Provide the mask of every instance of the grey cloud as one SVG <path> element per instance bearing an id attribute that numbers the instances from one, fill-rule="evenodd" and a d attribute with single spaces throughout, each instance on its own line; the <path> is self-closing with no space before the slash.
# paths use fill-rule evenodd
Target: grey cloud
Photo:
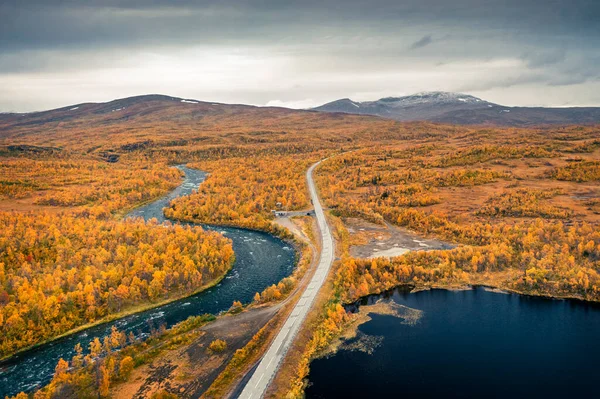
<path id="1" fill-rule="evenodd" d="M 309 0 L 298 2 L 236 0 L 208 1 L 178 0 L 125 1 L 107 0 L 88 1 L 64 0 L 9 0 L 0 5 L 0 49 L 41 48 L 71 46 L 75 47 L 153 43 L 171 44 L 193 42 L 212 43 L 232 40 L 257 41 L 261 42 L 304 37 L 318 38 L 317 34 L 330 30 L 340 35 L 348 35 L 356 29 L 364 28 L 372 32 L 395 32 L 399 26 L 420 26 L 434 23 L 451 28 L 470 26 L 475 30 L 500 29 L 505 31 L 571 35 L 599 35 L 600 3 L 588 0 L 506 0 L 501 2 L 488 0 L 405 0 L 401 2 L 394 0 L 361 1 L 357 0 Z"/>
<path id="2" fill-rule="evenodd" d="M 533 85 L 553 87 L 570 86 L 593 82 L 600 82 L 600 72 L 596 67 L 599 57 L 592 57 L 587 58 L 583 57 L 570 61 L 566 58 L 562 57 L 550 57 L 544 58 L 545 62 L 539 62 L 534 69 L 526 70 L 516 75 L 502 76 L 490 76 L 488 79 L 467 84 L 460 87 L 459 91 L 487 91 L 497 89 L 504 89 L 522 86 L 529 87 Z"/>
<path id="3" fill-rule="evenodd" d="M 561 76 L 557 78 L 553 79 L 546 83 L 550 86 L 558 87 L 559 86 L 570 86 L 584 83 L 590 81 L 589 77 L 587 77 L 580 75 L 575 75 L 571 76 Z"/>
<path id="4" fill-rule="evenodd" d="M 425 36 L 413 43 L 410 47 L 411 50 L 422 48 L 426 46 L 427 46 L 433 42 L 432 36 L 431 35 L 427 35 Z"/>
<path id="5" fill-rule="evenodd" d="M 0 105 L 20 102 L 33 104 L 41 100 L 25 98 L 41 76 L 46 84 L 64 91 L 67 99 L 71 75 L 85 88 L 94 86 L 96 76 L 122 70 L 106 96 L 146 92 L 178 90 L 176 86 L 156 86 L 162 80 L 138 78 L 163 69 L 151 64 L 155 62 L 166 71 L 193 70 L 210 62 L 203 58 L 203 52 L 217 54 L 236 76 L 218 75 L 229 86 L 217 93 L 199 87 L 195 93 L 184 92 L 182 96 L 261 104 L 273 99 L 290 100 L 376 95 L 383 91 L 428 90 L 430 84 L 457 91 L 513 89 L 550 86 L 567 90 L 578 82 L 597 81 L 599 60 L 592 57 L 600 41 L 600 2 L 595 0 L 306 0 L 299 2 L 272 0 L 72 0 L 0 0 L 0 81 L 4 86 L 0 93 Z M 250 82 L 256 79 L 243 65 L 231 65 L 226 59 L 240 51 L 252 54 L 254 62 L 266 65 L 256 73 L 274 75 L 255 91 L 230 82 L 241 76 Z M 516 65 L 479 72 L 478 64 L 494 61 L 515 61 Z M 132 71 L 133 79 L 124 78 L 123 70 Z M 105 89 L 100 85 L 96 90 L 99 99 Z M 136 81 L 126 90 L 121 88 L 130 80 Z M 461 68 L 461 64 L 469 65 L 469 72 Z M 309 89 L 303 87 L 311 82 L 317 82 Z M 580 95 L 591 98 L 587 91 Z M 431 76 L 440 80 L 432 83 Z"/>
<path id="6" fill-rule="evenodd" d="M 548 81 L 548 77 L 541 74 L 528 74 L 524 73 L 516 76 L 509 76 L 491 77 L 487 80 L 483 81 L 473 82 L 466 85 L 462 85 L 457 91 L 463 92 L 486 91 L 502 88 L 503 89 L 523 85 L 527 85 L 539 83 L 545 83 Z"/>
<path id="7" fill-rule="evenodd" d="M 592 67 L 592 68 L 585 67 L 583 68 L 573 69 L 569 69 L 561 72 L 562 73 L 555 76 L 547 82 L 549 86 L 569 86 L 594 81 L 600 81 L 600 71 Z"/>
<path id="8" fill-rule="evenodd" d="M 524 61 L 526 61 L 528 67 L 533 68 L 537 68 L 556 64 L 560 62 L 565 61 L 566 57 L 566 50 L 563 48 L 553 50 L 544 50 L 531 52 L 526 54 L 522 57 Z"/>

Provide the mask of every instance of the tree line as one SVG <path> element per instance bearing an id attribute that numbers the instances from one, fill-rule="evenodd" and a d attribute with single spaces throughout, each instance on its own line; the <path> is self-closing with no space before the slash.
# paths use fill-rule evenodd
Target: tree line
<path id="1" fill-rule="evenodd" d="M 4 356 L 75 328 L 127 310 L 139 304 L 152 303 L 193 293 L 208 283 L 222 276 L 231 266 L 234 256 L 230 241 L 216 233 L 203 231 L 200 227 L 171 226 L 165 229 L 154 222 L 146 223 L 142 220 L 117 221 L 78 217 L 69 214 L 0 212 L 0 354 Z"/>

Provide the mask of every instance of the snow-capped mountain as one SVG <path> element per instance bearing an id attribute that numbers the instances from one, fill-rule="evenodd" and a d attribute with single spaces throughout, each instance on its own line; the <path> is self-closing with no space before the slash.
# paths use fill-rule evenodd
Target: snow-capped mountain
<path id="1" fill-rule="evenodd" d="M 389 104 L 395 106 L 409 106 L 427 104 L 469 104 L 478 105 L 487 104 L 487 102 L 476 97 L 469 95 L 460 93 L 444 92 L 437 91 L 433 92 L 423 92 L 401 97 L 388 97 L 380 99 L 377 102 Z"/>
<path id="2" fill-rule="evenodd" d="M 322 112 L 371 115 L 402 121 L 426 121 L 465 125 L 499 125 L 512 126 L 588 124 L 600 124 L 600 107 L 547 108 L 541 107 L 509 107 L 495 104 L 467 94 L 442 92 L 425 92 L 408 96 L 383 98 L 379 100 L 359 102 L 348 99 L 341 99 L 310 110 L 296 110 L 278 107 L 265 107 L 265 111 L 286 114 L 318 111 Z M 90 126 L 97 124 L 104 126 L 119 123 L 125 120 L 152 123 L 156 121 L 179 121 L 189 118 L 194 119 L 209 115 L 253 112 L 258 107 L 240 104 L 225 104 L 161 95 L 142 95 L 100 103 L 81 103 L 46 111 L 25 113 L 0 113 L 0 139 L 9 134 L 18 134 L 18 129 L 35 126 L 42 132 L 59 123 L 86 124 Z M 333 115 L 323 117 L 338 117 Z"/>
<path id="3" fill-rule="evenodd" d="M 373 101 L 358 102 L 347 99 L 334 101 L 313 109 L 322 112 L 337 112 L 355 114 L 373 115 L 401 121 L 414 121 L 419 120 L 455 124 L 480 124 L 522 126 L 552 124 L 594 124 L 600 122 L 600 108 L 596 107 L 553 108 L 537 107 L 509 107 L 495 104 L 467 94 L 435 91 L 437 92 L 424 92 L 402 97 L 388 97 Z"/>
<path id="4" fill-rule="evenodd" d="M 313 109 L 313 110 L 328 112 L 342 112 L 347 113 L 375 115 L 394 119 L 407 121 L 412 120 L 428 120 L 452 111 L 467 110 L 496 107 L 497 105 L 467 94 L 444 92 L 425 92 L 412 95 L 400 97 L 387 97 L 374 101 L 356 102 L 349 99 L 344 99 L 335 101 Z"/>

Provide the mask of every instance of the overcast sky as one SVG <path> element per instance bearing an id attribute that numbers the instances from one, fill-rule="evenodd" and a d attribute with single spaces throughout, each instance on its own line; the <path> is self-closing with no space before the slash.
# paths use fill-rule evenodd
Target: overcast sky
<path id="1" fill-rule="evenodd" d="M 505 105 L 600 106 L 600 0 L 341 0 L 231 0 L 209 1 L 179 0 L 0 0 L 0 111 L 33 111 L 90 101 L 104 101 L 134 95 L 154 93 L 219 102 L 285 106 L 303 108 L 346 97 L 361 101 L 435 90 L 463 92 Z"/>

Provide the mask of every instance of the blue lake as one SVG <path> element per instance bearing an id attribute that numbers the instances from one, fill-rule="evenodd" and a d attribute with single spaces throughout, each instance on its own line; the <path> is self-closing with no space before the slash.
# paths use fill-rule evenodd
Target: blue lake
<path id="1" fill-rule="evenodd" d="M 555 300 L 486 291 L 483 287 L 465 291 L 432 290 L 412 293 L 397 289 L 384 300 L 422 311 L 420 319 L 413 325 L 405 323 L 402 319 L 392 316 L 373 314 L 371 320 L 360 326 L 358 339 L 365 336 L 375 337 L 379 343 L 370 354 L 355 350 L 341 350 L 331 357 L 313 360 L 309 377 L 310 385 L 306 392 L 306 398 L 445 397 L 476 398 L 535 398 L 599 397 L 597 380 L 600 370 L 600 309 L 599 305 L 567 300 Z M 369 297 L 362 304 L 372 303 L 381 297 Z"/>

